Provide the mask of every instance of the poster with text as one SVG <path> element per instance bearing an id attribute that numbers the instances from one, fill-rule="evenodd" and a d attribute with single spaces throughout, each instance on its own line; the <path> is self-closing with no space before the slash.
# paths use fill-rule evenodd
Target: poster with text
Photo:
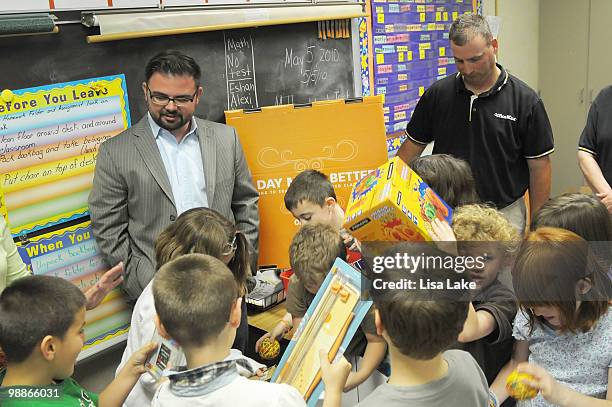
<path id="1" fill-rule="evenodd" d="M 5 90 L 0 93 L 0 213 L 4 215 L 13 235 L 20 238 L 18 242 L 19 253 L 31 272 L 36 275 L 50 275 L 68 279 L 84 291 L 98 281 L 107 268 L 101 257 L 87 218 L 88 213 L 87 200 L 91 187 L 98 148 L 102 142 L 129 127 L 130 116 L 124 75 L 105 77 L 19 90 Z M 84 358 L 126 338 L 131 314 L 121 290 L 117 289 L 110 293 L 98 307 L 87 312 L 86 343 L 78 358 Z"/>
<path id="2" fill-rule="evenodd" d="M 98 282 L 100 278 L 107 268 L 100 255 L 89 221 L 73 226 L 37 236 L 25 242 L 18 243 L 18 250 L 23 260 L 34 275 L 46 275 L 64 278 L 72 282 L 84 291 Z M 116 289 L 109 293 L 100 305 L 86 313 L 85 344 L 79 358 L 79 360 L 126 338 L 132 311 L 128 306 L 120 289 Z"/>
<path id="3" fill-rule="evenodd" d="M 13 235 L 22 235 L 88 215 L 87 199 L 91 186 L 98 148 L 103 141 L 119 133 L 130 126 L 130 118 L 125 79 L 123 75 L 105 77 L 11 91 L 5 89 L 0 95 L 0 195 L 3 210 L 7 215 L 8 223 Z"/>

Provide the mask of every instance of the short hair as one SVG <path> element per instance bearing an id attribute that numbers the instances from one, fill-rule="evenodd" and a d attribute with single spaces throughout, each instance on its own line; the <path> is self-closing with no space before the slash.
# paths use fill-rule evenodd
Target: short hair
<path id="1" fill-rule="evenodd" d="M 612 223 L 610 215 L 605 206 L 596 196 L 580 193 L 567 193 L 556 197 L 544 203 L 534 215 L 530 228 L 534 230 L 544 226 L 561 228 L 569 230 L 575 233 L 587 241 L 594 241 L 607 242 L 612 241 Z"/>
<path id="2" fill-rule="evenodd" d="M 153 293 L 156 312 L 167 333 L 181 345 L 201 346 L 209 342 L 221 333 L 229 320 L 232 307 L 239 295 L 236 282 L 232 274 L 225 264 L 212 256 L 200 254 L 188 254 L 176 258 L 163 265 L 157 273 L 153 282 Z"/>
<path id="3" fill-rule="evenodd" d="M 459 207 L 453 214 L 452 227 L 459 244 L 462 242 L 495 242 L 499 244 L 505 255 L 508 255 L 516 252 L 521 244 L 521 237 L 516 229 L 501 212 L 492 207 L 480 204 L 472 204 Z"/>
<path id="4" fill-rule="evenodd" d="M 248 243 L 245 236 L 240 232 L 232 222 L 213 209 L 200 207 L 190 209 L 184 212 L 160 234 L 156 240 L 155 246 L 157 266 L 159 268 L 172 259 L 184 254 L 195 253 L 207 254 L 220 259 L 226 251 L 235 237 L 236 249 L 233 257 L 229 262 L 228 266 L 234 275 L 242 292 L 246 291 L 246 280 L 250 273 L 250 255 Z"/>
<path id="5" fill-rule="evenodd" d="M 316 170 L 308 169 L 297 175 L 292 181 L 285 194 L 284 199 L 285 207 L 290 211 L 294 209 L 303 201 L 308 201 L 318 205 L 323 206 L 327 198 L 331 197 L 337 200 L 333 185 L 328 179 L 326 175 Z"/>
<path id="6" fill-rule="evenodd" d="M 412 160 L 409 165 L 423 180 L 430 187 L 453 209 L 459 206 L 469 204 L 480 202 L 471 168 L 469 164 L 464 160 L 460 159 L 448 154 L 435 154 L 433 155 L 423 156 Z"/>
<path id="7" fill-rule="evenodd" d="M 148 83 L 152 75 L 157 72 L 165 75 L 176 76 L 189 76 L 193 78 L 196 84 L 196 87 L 199 86 L 201 77 L 201 70 L 199 66 L 193 58 L 177 50 L 168 50 L 159 53 L 152 57 L 148 62 L 145 68 L 145 82 Z"/>
<path id="8" fill-rule="evenodd" d="M 319 287 L 332 267 L 336 257 L 346 261 L 346 248 L 342 238 L 337 230 L 330 225 L 326 224 L 306 224 L 296 233 L 291 242 L 289 251 L 290 263 L 293 271 L 304 286 L 315 286 Z"/>
<path id="9" fill-rule="evenodd" d="M 447 279 L 452 284 L 468 279 L 468 275 L 458 273 L 451 269 L 445 269 L 438 261 L 428 262 L 422 261 L 415 269 L 403 269 L 398 267 L 386 268 L 380 276 L 384 282 L 413 282 L 415 288 L 389 289 L 372 289 L 371 296 L 392 344 L 405 356 L 421 360 L 431 359 L 457 342 L 457 337 L 462 330 L 468 313 L 469 292 L 465 289 L 450 290 L 428 289 L 420 289 L 420 281 L 443 283 L 445 288 Z M 440 251 L 429 244 L 403 242 L 396 245 L 393 250 L 386 253 L 386 257 L 405 256 L 431 258 L 435 256 L 443 259 L 451 255 Z"/>
<path id="10" fill-rule="evenodd" d="M 449 32 L 449 38 L 451 42 L 458 46 L 463 46 L 477 35 L 482 36 L 486 41 L 487 46 L 492 44 L 493 36 L 490 27 L 485 17 L 478 14 L 462 14 L 452 23 Z"/>
<path id="11" fill-rule="evenodd" d="M 574 333 L 578 331 L 587 332 L 608 309 L 608 299 L 610 287 L 610 280 L 601 266 L 589 253 L 588 243 L 575 233 L 564 229 L 548 227 L 542 227 L 528 234 L 519 251 L 512 271 L 514 288 L 519 304 L 529 319 L 530 330 L 532 331 L 535 324 L 545 322 L 530 309 L 537 306 L 553 306 L 559 310 L 562 317 L 561 330 Z M 588 279 L 592 285 L 591 290 L 580 298 L 581 304 L 577 313 L 576 286 L 581 279 Z"/>
<path id="12" fill-rule="evenodd" d="M 12 363 L 19 363 L 25 361 L 44 337 L 50 335 L 63 339 L 70 327 L 74 322 L 76 314 L 85 306 L 86 298 L 76 285 L 62 278 L 42 275 L 23 277 L 17 280 L 4 290 L 0 296 L 0 346 L 6 354 L 7 362 Z"/>

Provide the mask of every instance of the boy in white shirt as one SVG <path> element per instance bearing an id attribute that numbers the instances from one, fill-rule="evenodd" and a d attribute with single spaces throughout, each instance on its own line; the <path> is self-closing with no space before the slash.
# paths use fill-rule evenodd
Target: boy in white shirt
<path id="1" fill-rule="evenodd" d="M 160 268 L 153 283 L 153 294 L 157 314 L 156 322 L 160 335 L 174 339 L 181 347 L 185 354 L 187 366 L 173 371 L 168 376 L 169 380 L 161 385 L 153 399 L 152 406 L 218 406 L 305 407 L 305 401 L 296 389 L 286 384 L 274 384 L 248 379 L 239 375 L 237 366 L 240 362 L 229 358 L 231 348 L 241 316 L 241 299 L 236 281 L 229 269 L 218 259 L 203 254 L 188 254 L 171 261 Z M 342 381 L 329 376 L 348 376 L 346 365 L 333 364 L 331 369 L 326 369 L 322 379 L 327 383 L 334 383 L 337 393 L 342 387 Z"/>

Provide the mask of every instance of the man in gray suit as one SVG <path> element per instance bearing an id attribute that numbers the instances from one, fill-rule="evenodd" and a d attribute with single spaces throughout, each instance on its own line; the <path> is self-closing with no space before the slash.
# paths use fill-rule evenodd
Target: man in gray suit
<path id="1" fill-rule="evenodd" d="M 153 277 L 156 268 L 154 243 L 159 233 L 183 212 L 194 207 L 210 207 L 235 222 L 238 228 L 246 236 L 255 254 L 258 246 L 258 193 L 254 187 L 241 145 L 235 130 L 228 126 L 200 119 L 192 116 L 203 92 L 200 82 L 201 70 L 193 58 L 176 51 L 167 51 L 154 56 L 146 66 L 143 88 L 149 113 L 132 127 L 100 145 L 89 204 L 94 234 L 105 260 L 111 265 L 123 261 L 125 265 L 124 286 L 130 298 L 136 299 Z"/>

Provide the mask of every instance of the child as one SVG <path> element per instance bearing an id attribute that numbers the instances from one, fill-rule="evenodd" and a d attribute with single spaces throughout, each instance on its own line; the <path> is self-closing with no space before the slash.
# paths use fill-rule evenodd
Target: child
<path id="1" fill-rule="evenodd" d="M 488 382 L 492 383 L 499 371 L 509 361 L 512 351 L 512 325 L 517 309 L 513 292 L 499 281 L 498 273 L 511 265 L 512 259 L 521 241 L 518 232 L 500 212 L 493 208 L 482 205 L 466 205 L 458 208 L 453 215 L 453 230 L 458 241 L 458 251 L 461 256 L 483 257 L 483 266 L 470 269 L 468 274 L 477 287 L 472 293 L 472 300 L 464 328 L 460 335 L 458 348 L 470 352 L 484 372 Z"/>
<path id="2" fill-rule="evenodd" d="M 604 294 L 611 283 L 598 263 L 589 260 L 587 243 L 575 233 L 562 229 L 542 227 L 528 235 L 519 252 L 513 270 L 513 283 L 520 307 L 520 311 L 515 318 L 513 334 L 516 340 L 512 359 L 502 370 L 491 387 L 500 402 L 509 397 L 505 388 L 506 379 L 513 369 L 535 375 L 535 380 L 527 383 L 541 391 L 534 399 L 519 401 L 518 406 L 611 406 L 612 402 L 598 399 L 612 400 L 609 381 L 612 356 L 612 314 L 609 310 L 608 297 Z"/>
<path id="3" fill-rule="evenodd" d="M 599 256 L 604 263 L 609 265 L 612 254 L 610 242 L 612 241 L 612 221 L 605 205 L 596 196 L 579 193 L 567 193 L 547 201 L 534 215 L 531 225 L 531 230 L 535 230 L 540 227 L 546 226 L 562 228 L 573 232 L 589 242 L 591 247 Z M 607 273 L 612 279 L 612 268 Z"/>
<path id="4" fill-rule="evenodd" d="M 335 192 L 332 183 L 327 179 L 326 175 L 316 170 L 308 169 L 297 175 L 292 181 L 284 197 L 285 206 L 293 215 L 300 224 L 317 223 L 329 224 L 339 230 L 343 224 L 344 212 L 338 204 Z"/>
<path id="5" fill-rule="evenodd" d="M 172 260 L 160 268 L 153 282 L 153 292 L 157 314 L 156 321 L 160 334 L 168 338 L 172 338 L 180 344 L 185 354 L 187 363 L 186 369 L 172 371 L 168 381 L 161 385 L 153 400 L 152 406 L 228 406 L 279 407 L 306 406 L 297 390 L 285 384 L 271 384 L 263 381 L 249 380 L 238 375 L 236 365 L 239 361 L 227 359 L 241 316 L 241 299 L 235 278 L 222 262 L 210 256 L 199 254 L 189 254 Z M 330 372 L 325 371 L 322 379 L 327 383 L 334 379 L 327 376 Z M 334 392 L 341 392 L 341 386 L 336 386 Z"/>
<path id="6" fill-rule="evenodd" d="M 325 174 L 312 169 L 308 169 L 297 175 L 292 181 L 284 197 L 285 206 L 292 214 L 301 226 L 311 223 L 320 223 L 330 225 L 339 231 L 348 249 L 347 261 L 351 263 L 358 261 L 361 257 L 359 253 L 354 253 L 360 251 L 360 243 L 345 230 L 341 228 L 344 221 L 344 211 L 338 204 L 335 192 L 332 184 L 328 179 Z"/>
<path id="7" fill-rule="evenodd" d="M 115 379 L 99 396 L 82 388 L 71 377 L 77 357 L 83 346 L 84 341 L 85 309 L 86 299 L 82 292 L 72 283 L 62 278 L 38 275 L 22 278 L 12 283 L 0 296 L 0 344 L 7 355 L 8 367 L 0 373 L 1 395 L 8 395 L 12 386 L 16 390 L 26 387 L 33 389 L 52 386 L 58 389 L 60 398 L 53 401 L 44 398 L 32 399 L 6 398 L 2 400 L 2 406 L 42 406 L 55 403 L 67 406 L 120 406 L 140 376 L 145 370 L 144 363 L 147 357 L 155 348 L 155 344 L 148 344 L 132 355 Z"/>
<path id="8" fill-rule="evenodd" d="M 375 283 L 372 292 L 377 332 L 388 342 L 391 361 L 391 375 L 387 383 L 380 386 L 362 402 L 357 405 L 361 407 L 392 407 L 399 406 L 440 407 L 455 406 L 486 407 L 489 399 L 486 378 L 470 354 L 460 350 L 446 350 L 453 344 L 462 328 L 468 312 L 467 293 L 465 289 L 445 290 L 419 288 L 421 284 L 452 284 L 461 283 L 463 275 L 441 267 L 441 262 L 422 262 L 416 268 L 402 269 L 400 265 L 386 268 L 379 276 L 383 282 L 403 284 L 401 288 L 380 289 Z M 395 250 L 387 257 L 403 256 L 427 258 L 446 257 L 446 254 L 422 243 L 415 244 L 403 242 L 395 246 Z M 424 263 L 428 263 L 432 267 L 425 268 Z"/>
<path id="9" fill-rule="evenodd" d="M 290 260 L 292 268 L 295 274 L 291 278 L 287 295 L 286 304 L 287 313 L 292 317 L 290 322 L 286 316 L 267 336 L 279 337 L 293 328 L 298 326 L 328 273 L 331 269 L 336 258 L 345 259 L 345 247 L 341 238 L 332 226 L 324 224 L 307 224 L 301 228 L 292 240 L 290 247 Z M 382 361 L 386 353 L 386 344 L 383 338 L 377 335 L 372 311 L 370 310 L 344 353 L 351 356 L 360 356 L 363 351 L 363 358 L 357 371 L 350 374 L 345 388 L 346 392 L 364 382 L 376 369 Z"/>
<path id="10" fill-rule="evenodd" d="M 470 166 L 466 161 L 447 154 L 435 154 L 426 156 L 419 157 L 411 161 L 409 165 L 423 180 L 427 184 L 450 206 L 454 209 L 462 205 L 471 204 L 480 202 L 475 183 Z"/>
<path id="11" fill-rule="evenodd" d="M 246 277 L 250 274 L 248 245 L 244 235 L 239 232 L 233 224 L 217 212 L 207 208 L 193 208 L 183 213 L 159 235 L 156 241 L 156 260 L 159 267 L 176 257 L 190 253 L 201 253 L 211 255 L 221 260 L 229 266 L 233 273 L 242 295 L 246 293 L 245 285 Z M 154 318 L 155 312 L 151 282 L 147 286 L 137 301 L 133 311 L 127 343 L 118 372 L 133 352 L 151 339 L 155 329 Z M 133 389 L 125 403 L 126 407 L 139 407 L 150 403 L 157 385 L 156 381 L 149 375 L 144 375 Z M 232 348 L 242 351 L 246 348 L 248 325 L 246 311 L 246 306 L 243 302 L 242 314 L 243 316 Z"/>
<path id="12" fill-rule="evenodd" d="M 530 227 L 532 231 L 544 226 L 562 228 L 571 231 L 575 233 L 587 241 L 612 241 L 612 222 L 605 206 L 596 196 L 580 193 L 567 193 L 551 199 L 542 205 L 539 210 L 535 213 Z"/>

